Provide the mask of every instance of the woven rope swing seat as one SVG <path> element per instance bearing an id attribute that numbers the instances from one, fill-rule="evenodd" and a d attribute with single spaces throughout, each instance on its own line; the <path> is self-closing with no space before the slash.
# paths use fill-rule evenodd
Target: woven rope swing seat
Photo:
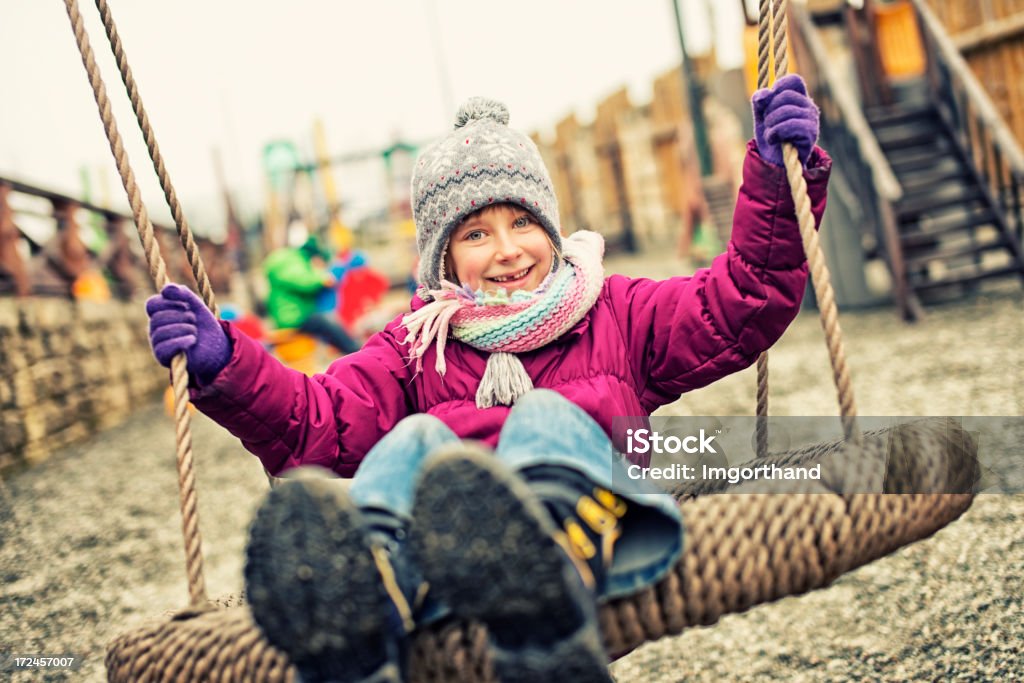
<path id="1" fill-rule="evenodd" d="M 785 144 L 784 157 L 832 363 L 845 439 L 779 454 L 767 453 L 766 419 L 757 420 L 757 464 L 822 465 L 821 481 L 773 482 L 770 490 L 750 482 L 729 487 L 718 483 L 696 483 L 675 489 L 684 521 L 685 549 L 677 565 L 657 584 L 638 593 L 600 606 L 600 625 L 610 658 L 621 656 L 644 642 L 679 633 L 689 626 L 713 624 L 725 614 L 743 611 L 757 604 L 827 586 L 840 575 L 930 535 L 957 518 L 970 506 L 978 471 L 977 445 L 955 419 L 927 418 L 863 435 L 858 427 L 834 298 L 820 249 L 797 151 Z M 211 601 L 206 597 L 193 472 L 186 364 L 183 353 L 171 362 L 179 483 L 190 607 L 119 636 L 108 647 L 106 662 L 109 680 L 291 681 L 296 675 L 287 658 L 264 639 L 241 598 Z M 408 671 L 411 681 L 495 681 L 487 654 L 487 633 L 481 624 L 453 622 L 414 634 Z M 76 0 L 64 2 L 147 259 L 154 284 L 159 290 L 168 282 L 164 262 L 113 117 Z M 159 151 L 106 1 L 94 0 L 203 300 L 214 313 L 218 311 L 208 278 Z M 761 0 L 759 84 L 768 85 L 769 35 L 773 33 L 775 75 L 786 73 L 784 0 Z M 758 360 L 757 416 L 767 417 L 767 359 Z"/>
<path id="2" fill-rule="evenodd" d="M 626 653 L 642 643 L 678 633 L 691 626 L 713 624 L 724 615 L 745 610 L 758 604 L 827 586 L 840 575 L 930 535 L 958 517 L 970 506 L 976 469 L 976 444 L 953 420 L 926 419 L 866 437 L 866 449 L 880 454 L 889 448 L 930 454 L 927 458 L 915 458 L 913 469 L 890 457 L 887 469 L 862 468 L 853 476 L 884 477 L 884 493 L 834 494 L 823 486 L 820 493 L 778 493 L 762 495 L 738 491 L 691 497 L 691 492 L 680 493 L 686 543 L 683 556 L 671 572 L 656 585 L 630 597 L 601 606 L 600 624 L 610 658 Z M 290 681 L 295 677 L 286 656 L 265 641 L 240 598 L 189 610 L 123 634 L 109 645 L 106 661 L 109 681 L 161 680 Z M 410 680 L 425 683 L 448 681 L 496 682 L 487 655 L 485 630 L 480 624 L 455 622 L 417 634 L 411 651 Z M 790 460 L 790 464 L 849 457 L 840 444 L 830 444 Z M 962 489 L 965 493 L 898 493 L 907 490 L 921 491 L 927 485 L 942 491 Z"/>

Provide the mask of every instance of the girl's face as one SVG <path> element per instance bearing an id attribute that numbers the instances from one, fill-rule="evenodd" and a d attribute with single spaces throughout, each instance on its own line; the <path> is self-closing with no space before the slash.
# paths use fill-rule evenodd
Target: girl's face
<path id="1" fill-rule="evenodd" d="M 456 277 L 458 282 L 475 290 L 491 291 L 500 288 L 509 293 L 518 290 L 532 291 L 538 287 L 551 270 L 553 259 L 553 247 L 547 233 L 530 212 L 514 204 L 499 204 L 471 214 L 453 231 L 448 248 L 448 272 Z"/>

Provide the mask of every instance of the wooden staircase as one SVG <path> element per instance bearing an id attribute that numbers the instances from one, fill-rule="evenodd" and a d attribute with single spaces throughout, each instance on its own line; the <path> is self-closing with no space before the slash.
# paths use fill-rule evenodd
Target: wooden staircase
<path id="1" fill-rule="evenodd" d="M 856 236 L 861 252 L 837 251 L 832 257 L 850 270 L 878 273 L 878 261 L 888 270 L 890 293 L 904 320 L 913 321 L 925 313 L 921 304 L 976 290 L 986 280 L 1007 276 L 1024 281 L 1024 206 L 1024 151 L 926 0 L 901 0 L 883 5 L 866 0 L 859 9 L 838 2 L 821 11 L 790 4 L 790 37 L 799 66 L 821 111 L 821 144 L 833 156 L 833 201 L 841 205 L 846 237 Z M 882 19 L 893 9 L 900 9 L 899 31 Z"/>
<path id="2" fill-rule="evenodd" d="M 885 107 L 870 107 L 864 112 L 877 137 L 879 144 L 903 190 L 903 195 L 894 205 L 899 242 L 903 255 L 908 289 L 924 301 L 973 290 L 981 280 L 1015 274 L 1024 278 L 1024 260 L 1018 239 L 1007 223 L 1005 213 L 978 171 L 977 164 L 954 133 L 937 106 L 927 101 L 910 100 Z"/>

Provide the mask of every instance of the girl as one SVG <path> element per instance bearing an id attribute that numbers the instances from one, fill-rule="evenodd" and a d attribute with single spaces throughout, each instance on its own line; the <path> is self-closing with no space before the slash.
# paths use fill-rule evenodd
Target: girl
<path id="1" fill-rule="evenodd" d="M 662 281 L 603 275 L 601 237 L 588 231 L 562 237 L 550 177 L 532 140 L 507 126 L 509 114 L 502 104 L 476 97 L 459 109 L 454 131 L 422 153 L 411 181 L 421 284 L 408 313 L 313 379 L 284 367 L 228 323 L 218 322 L 189 289 L 171 284 L 147 303 L 154 354 L 166 366 L 178 351 L 187 354 L 193 404 L 241 439 L 272 475 L 311 464 L 354 479 L 350 491 L 308 473 L 273 490 L 256 514 L 247 551 L 246 587 L 254 617 L 268 639 L 289 654 L 304 680 L 400 681 L 401 648 L 414 628 L 450 617 L 484 621 L 497 676 L 506 681 L 610 681 L 596 621 L 595 602 L 633 593 L 662 577 L 680 557 L 683 541 L 675 501 L 627 478 L 611 437 L 613 417 L 641 419 L 681 394 L 748 366 L 781 335 L 798 311 L 808 273 L 779 148 L 788 141 L 800 151 L 816 220 L 824 210 L 830 159 L 815 145 L 819 113 L 795 75 L 753 96 L 756 139 L 749 144 L 730 244 L 708 269 Z"/>

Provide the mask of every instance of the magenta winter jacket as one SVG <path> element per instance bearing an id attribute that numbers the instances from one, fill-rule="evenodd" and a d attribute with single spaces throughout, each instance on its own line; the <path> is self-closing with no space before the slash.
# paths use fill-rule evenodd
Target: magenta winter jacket
<path id="1" fill-rule="evenodd" d="M 609 433 L 613 417 L 644 415 L 690 391 L 749 366 L 778 339 L 797 314 L 806 284 L 807 269 L 785 171 L 762 161 L 750 143 L 744 165 L 743 180 L 727 252 L 717 257 L 708 269 L 662 281 L 609 276 L 592 310 L 563 337 L 540 349 L 518 355 L 536 387 L 554 389 L 584 409 Z M 326 373 L 309 378 L 284 366 L 230 324 L 223 324 L 234 346 L 230 362 L 209 386 L 192 390 L 194 405 L 242 440 L 272 475 L 301 464 L 316 464 L 351 477 L 370 448 L 403 418 L 418 411 L 436 416 L 460 436 L 495 444 L 509 407 L 476 408 L 475 396 L 488 354 L 451 339 L 446 350 L 447 372 L 443 379 L 434 371 L 435 346 L 425 354 L 422 374 L 414 375 L 399 318 L 372 337 L 360 351 L 333 362 Z M 821 149 L 814 150 L 805 173 L 816 221 L 821 222 L 831 161 Z M 424 304 L 413 298 L 413 309 Z"/>

